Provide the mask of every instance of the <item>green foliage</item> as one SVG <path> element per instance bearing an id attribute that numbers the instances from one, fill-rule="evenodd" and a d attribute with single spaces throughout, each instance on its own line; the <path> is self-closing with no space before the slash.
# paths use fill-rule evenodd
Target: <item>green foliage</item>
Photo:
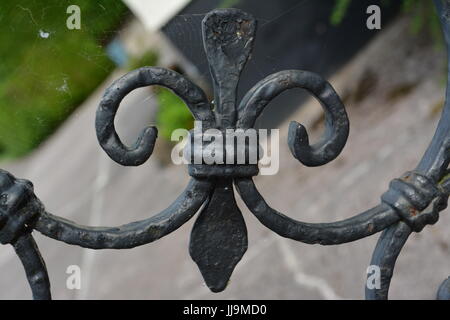
<path id="1" fill-rule="evenodd" d="M 338 25 L 341 23 L 345 16 L 347 12 L 349 6 L 351 2 L 351 0 L 336 0 L 335 6 L 332 12 L 330 19 L 330 23 L 333 25 Z"/>
<path id="2" fill-rule="evenodd" d="M 403 0 L 403 11 L 412 14 L 412 20 L 411 29 L 414 34 L 417 34 L 422 31 L 425 30 L 430 33 L 434 40 L 437 42 L 441 40 L 441 32 L 439 19 L 437 15 L 432 1 L 407 0 Z"/>
<path id="3" fill-rule="evenodd" d="M 17 157 L 29 152 L 53 132 L 64 119 L 101 83 L 115 66 L 105 54 L 102 46 L 121 22 L 128 11 L 121 1 L 95 0 L 42 0 L 38 1 L 20 0 L 17 1 L 0 1 L 0 44 L 0 55 L 2 59 L 0 66 L 0 156 L 5 157 Z M 81 8 L 81 30 L 69 30 L 66 25 L 66 20 L 69 16 L 66 12 L 67 7 L 74 4 Z"/>
<path id="4" fill-rule="evenodd" d="M 156 117 L 156 122 L 160 136 L 170 141 L 171 135 L 174 130 L 180 128 L 188 129 L 188 130 L 193 128 L 194 120 L 192 115 L 183 101 L 169 89 L 163 88 L 157 88 L 156 91 L 159 107 Z"/>
<path id="5" fill-rule="evenodd" d="M 242 1 L 240 0 L 222 0 L 218 7 L 221 8 L 230 8 L 234 7 L 240 3 Z"/>

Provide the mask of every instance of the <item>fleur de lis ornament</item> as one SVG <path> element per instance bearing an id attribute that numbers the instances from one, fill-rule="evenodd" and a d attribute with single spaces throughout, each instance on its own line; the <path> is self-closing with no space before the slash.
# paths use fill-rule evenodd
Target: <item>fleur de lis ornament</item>
<path id="1" fill-rule="evenodd" d="M 234 197 L 234 185 L 247 208 L 265 226 L 281 236 L 310 244 L 335 245 L 358 240 L 384 230 L 374 251 L 371 264 L 381 266 L 381 288 L 366 288 L 366 299 L 387 299 L 390 282 L 396 260 L 411 233 L 421 231 L 424 227 L 437 222 L 440 212 L 446 208 L 450 190 L 450 103 L 448 98 L 435 134 L 427 150 L 416 168 L 391 182 L 389 190 L 382 195 L 380 203 L 376 206 L 345 220 L 327 223 L 307 223 L 292 219 L 269 206 L 257 189 L 252 178 L 259 173 L 258 165 L 246 160 L 245 164 L 195 163 L 188 164 L 188 171 L 192 178 L 184 191 L 169 207 L 150 218 L 116 227 L 100 227 L 82 226 L 47 212 L 35 194 L 31 182 L 16 178 L 6 171 L 0 170 L 0 243 L 13 246 L 23 265 L 35 299 L 51 299 L 50 284 L 45 264 L 30 232 L 36 230 L 48 237 L 73 245 L 94 249 L 126 249 L 148 244 L 174 231 L 200 211 L 191 234 L 190 253 L 200 270 L 209 288 L 216 293 L 225 288 L 234 269 L 247 249 L 247 233 L 245 223 Z M 131 91 L 142 86 L 159 85 L 169 88 L 184 101 L 196 120 L 202 123 L 202 131 L 193 135 L 203 135 L 208 128 L 227 133 L 228 129 L 248 129 L 253 127 L 257 118 L 272 99 L 285 90 L 298 87 L 305 89 L 318 99 L 323 108 L 325 116 L 325 132 L 316 144 L 310 145 L 306 128 L 294 121 L 289 125 L 288 144 L 292 155 L 307 167 L 324 165 L 337 157 L 345 145 L 349 131 L 349 124 L 345 108 L 330 84 L 314 73 L 297 70 L 283 71 L 270 75 L 258 83 L 237 103 L 236 94 L 240 73 L 250 56 L 256 29 L 256 21 L 248 14 L 236 9 L 213 10 L 205 16 L 202 26 L 205 50 L 210 66 L 214 90 L 214 106 L 210 103 L 201 89 L 181 75 L 171 70 L 155 67 L 144 67 L 130 72 L 114 82 L 106 91 L 100 103 L 96 117 L 96 131 L 100 145 L 113 160 L 125 166 L 136 166 L 145 162 L 153 152 L 158 131 L 154 126 L 144 129 L 133 147 L 124 146 L 115 130 L 114 119 L 121 101 Z M 450 46 L 449 1 L 435 0 L 447 43 Z M 438 299 L 450 299 L 449 279 L 440 286 Z M 188 143 L 186 154 L 190 157 L 198 152 Z M 244 148 L 245 154 L 253 147 L 245 143 L 234 148 Z"/>
<path id="2" fill-rule="evenodd" d="M 237 90 L 240 75 L 251 54 L 256 31 L 256 21 L 251 15 L 237 9 L 218 9 L 207 14 L 202 23 L 203 40 L 213 82 L 214 94 L 214 104 L 210 103 L 202 90 L 188 80 L 173 71 L 160 68 L 149 67 L 141 68 L 126 75 L 108 90 L 97 113 L 97 133 L 103 149 L 116 161 L 124 165 L 140 165 L 151 155 L 157 134 L 156 128 L 152 127 L 145 129 L 133 148 L 128 148 L 121 143 L 114 129 L 114 117 L 119 103 L 125 94 L 138 87 L 155 84 L 169 88 L 184 100 L 197 121 L 201 121 L 203 131 L 212 128 L 225 132 L 226 129 L 247 129 L 253 127 L 258 116 L 272 99 L 285 90 L 297 87 L 305 88 L 318 98 L 324 107 L 327 125 L 325 135 L 318 144 L 310 146 L 305 128 L 297 122 L 292 122 L 289 129 L 289 146 L 294 156 L 306 165 L 315 166 L 324 164 L 334 159 L 344 147 L 348 134 L 349 126 L 345 109 L 338 96 L 330 85 L 318 75 L 309 72 L 294 70 L 278 72 L 267 77 L 252 88 L 238 105 L 236 100 Z M 221 164 L 190 163 L 189 173 L 195 181 L 208 181 L 212 186 L 192 230 L 190 242 L 190 255 L 197 264 L 209 288 L 215 292 L 224 290 L 235 267 L 246 251 L 248 242 L 245 222 L 235 200 L 232 181 L 242 178 L 250 178 L 258 174 L 258 164 Z M 250 146 L 241 145 L 235 148 L 245 148 Z"/>

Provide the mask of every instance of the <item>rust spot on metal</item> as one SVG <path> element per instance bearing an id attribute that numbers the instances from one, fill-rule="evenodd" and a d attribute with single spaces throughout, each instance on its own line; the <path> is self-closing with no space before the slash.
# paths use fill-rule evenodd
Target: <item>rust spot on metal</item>
<path id="1" fill-rule="evenodd" d="M 415 216 L 420 212 L 416 209 L 412 207 L 409 209 L 409 211 L 410 215 L 414 217 Z"/>

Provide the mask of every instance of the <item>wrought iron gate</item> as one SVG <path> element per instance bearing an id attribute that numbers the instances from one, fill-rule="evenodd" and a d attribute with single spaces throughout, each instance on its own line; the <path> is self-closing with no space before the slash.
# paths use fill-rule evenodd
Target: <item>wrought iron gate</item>
<path id="1" fill-rule="evenodd" d="M 381 288 L 366 289 L 366 299 L 387 299 L 390 282 L 398 255 L 412 232 L 420 232 L 426 225 L 437 223 L 440 212 L 446 208 L 450 190 L 450 84 L 448 84 L 446 103 L 433 139 L 417 167 L 391 182 L 388 191 L 382 195 L 380 204 L 351 218 L 338 222 L 314 224 L 294 220 L 270 207 L 258 191 L 252 177 L 258 175 L 258 166 L 253 164 L 228 165 L 218 164 L 190 164 L 188 170 L 191 180 L 182 194 L 165 210 L 148 219 L 116 227 L 94 227 L 82 226 L 46 212 L 44 206 L 34 194 L 32 182 L 16 178 L 6 171 L 0 170 L 0 243 L 13 246 L 23 265 L 35 299 L 51 299 L 50 284 L 44 261 L 32 236 L 32 231 L 36 230 L 53 239 L 91 249 L 126 249 L 150 243 L 174 231 L 200 211 L 193 228 L 189 250 L 192 258 L 197 264 L 209 288 L 215 292 L 224 291 L 233 270 L 247 249 L 247 233 L 245 224 L 234 197 L 233 183 L 244 202 L 261 223 L 281 236 L 310 244 L 335 245 L 357 240 L 383 231 L 372 256 L 371 265 L 379 266 L 381 271 Z M 237 105 L 236 94 L 240 74 L 250 55 L 256 30 L 256 22 L 251 15 L 236 9 L 219 9 L 206 14 L 202 25 L 204 45 L 212 75 L 215 95 L 214 106 L 207 99 L 203 91 L 190 81 L 174 71 L 155 67 L 144 67 L 131 72 L 114 82 L 106 91 L 97 110 L 96 130 L 99 143 L 111 159 L 125 166 L 139 166 L 151 156 L 157 135 L 157 128 L 151 127 L 144 129 L 133 147 L 124 146 L 114 128 L 114 118 L 122 99 L 135 88 L 157 85 L 169 88 L 184 100 L 196 120 L 201 121 L 204 129 L 216 128 L 224 132 L 228 128 L 252 129 L 257 118 L 271 100 L 284 91 L 293 88 L 304 88 L 319 100 L 324 110 L 326 127 L 321 141 L 310 146 L 306 129 L 299 123 L 294 121 L 290 124 L 288 142 L 292 155 L 306 166 L 321 166 L 335 159 L 348 141 L 349 123 L 344 105 L 330 84 L 318 75 L 307 71 L 289 70 L 275 73 L 258 82 Z M 450 53 L 450 0 L 434 0 L 442 25 L 448 49 Z M 450 277 L 441 286 L 438 292 L 438 299 L 450 299 Z"/>

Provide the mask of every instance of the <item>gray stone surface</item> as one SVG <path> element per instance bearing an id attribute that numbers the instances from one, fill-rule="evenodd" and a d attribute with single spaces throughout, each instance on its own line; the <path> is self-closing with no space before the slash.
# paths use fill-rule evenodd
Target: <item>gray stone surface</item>
<path id="1" fill-rule="evenodd" d="M 321 168 L 305 168 L 293 159 L 286 146 L 287 122 L 281 128 L 280 155 L 281 168 L 277 175 L 256 177 L 257 185 L 271 206 L 292 217 L 311 222 L 326 222 L 349 217 L 377 204 L 389 181 L 415 166 L 431 138 L 438 119 L 436 107 L 443 100 L 444 90 L 442 80 L 445 74 L 445 56 L 427 42 L 409 35 L 407 20 L 399 20 L 379 36 L 349 64 L 329 80 L 344 99 L 348 109 L 351 125 L 350 139 L 341 156 L 333 162 Z M 68 246 L 33 232 L 48 266 L 54 299 L 348 299 L 363 298 L 366 269 L 378 235 L 357 242 L 331 247 L 311 246 L 281 238 L 265 228 L 239 202 L 248 225 L 249 249 L 235 271 L 227 290 L 218 294 L 210 293 L 203 283 L 200 274 L 188 253 L 189 234 L 194 219 L 170 235 L 152 244 L 130 250 L 113 250 L 97 251 Z M 185 167 L 162 166 L 153 155 L 149 162 L 138 168 L 123 168 L 108 159 L 97 144 L 94 128 L 95 109 L 105 87 L 118 75 L 118 71 L 43 145 L 26 159 L 1 166 L 16 175 L 34 181 L 36 192 L 50 212 L 86 225 L 117 225 L 145 218 L 165 208 L 182 191 L 188 180 Z M 422 233 L 411 237 L 399 259 L 391 289 L 391 298 L 433 299 L 439 285 L 450 273 L 448 262 L 450 258 L 450 218 L 446 210 L 437 225 L 425 229 Z M 149 89 L 140 89 L 127 98 L 119 112 L 118 129 L 126 142 L 131 142 L 142 127 L 150 121 L 155 107 Z M 28 299 L 30 293 L 21 265 L 10 246 L 1 246 L 0 251 L 0 299 Z M 291 117 L 315 129 L 313 137 L 320 133 L 318 102 L 312 101 Z M 82 273 L 82 290 L 66 289 L 66 268 L 72 264 L 80 265 Z M 154 152 L 161 152 L 159 141 Z"/>

